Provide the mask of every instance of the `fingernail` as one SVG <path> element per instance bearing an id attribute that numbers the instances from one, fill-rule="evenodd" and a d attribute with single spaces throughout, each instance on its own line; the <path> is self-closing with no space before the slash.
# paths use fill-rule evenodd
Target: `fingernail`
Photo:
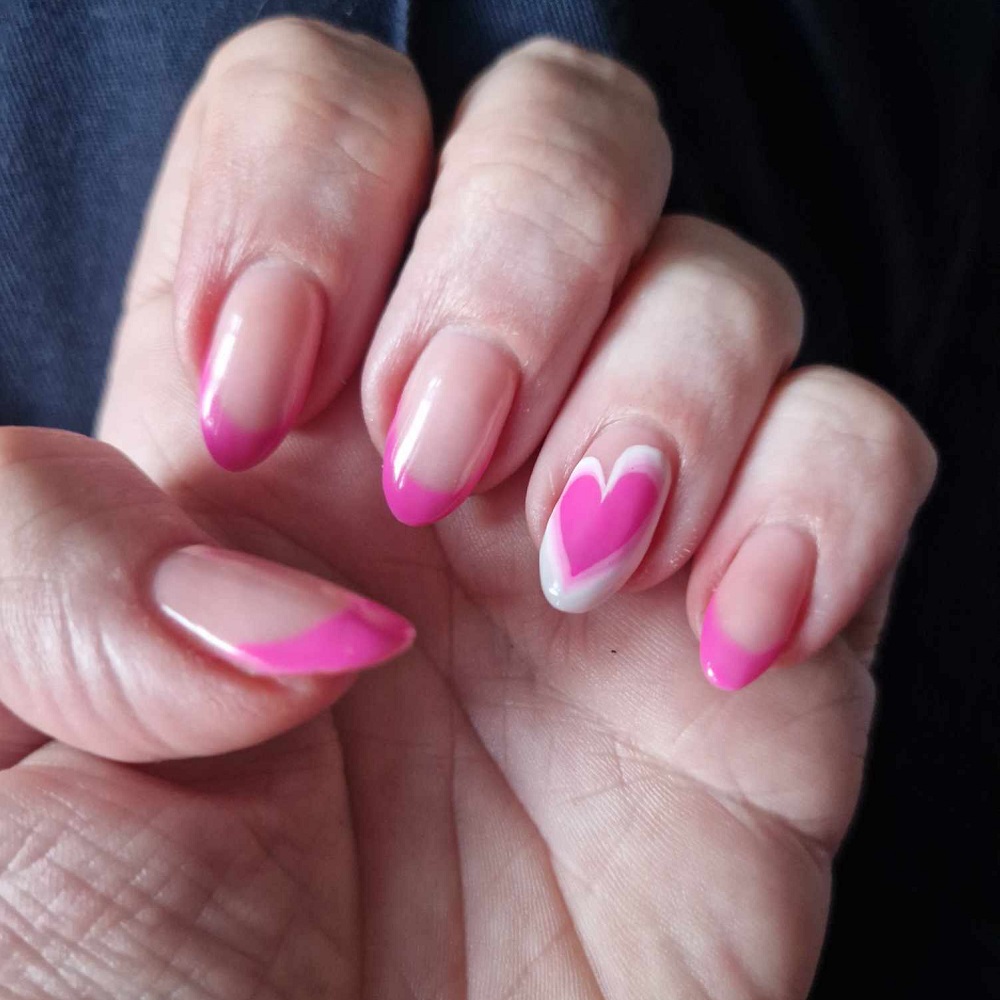
<path id="1" fill-rule="evenodd" d="M 157 567 L 152 584 L 153 599 L 162 612 L 206 649 L 248 673 L 268 675 L 341 674 L 373 666 L 399 654 L 411 645 L 416 631 L 406 619 L 378 604 L 310 574 L 241 553 L 196 544 L 172 553 Z"/>
<path id="2" fill-rule="evenodd" d="M 791 526 L 774 524 L 757 528 L 745 540 L 725 573 L 707 607 L 701 631 L 701 662 L 706 678 L 717 687 L 732 691 L 745 687 L 767 670 L 788 645 L 812 585 L 816 559 L 815 543 L 807 533 Z"/>
<path id="3" fill-rule="evenodd" d="M 489 464 L 512 404 L 518 381 L 516 365 L 508 354 L 486 340 L 460 328 L 447 328 L 437 333 L 425 347 L 408 380 L 387 437 L 383 470 L 383 488 L 389 508 L 398 520 L 409 525 L 423 525 L 437 521 L 453 511 L 470 495 Z"/>
<path id="4" fill-rule="evenodd" d="M 234 282 L 219 313 L 209 353 L 202 373 L 200 410 L 203 435 L 210 454 L 219 465 L 230 471 L 245 470 L 260 462 L 278 447 L 298 417 L 307 395 L 321 339 L 324 316 L 324 293 L 313 277 L 299 267 L 287 261 L 267 260 L 250 265 Z"/>
<path id="5" fill-rule="evenodd" d="M 671 468 L 662 449 L 651 443 L 657 439 L 648 431 L 621 424 L 613 424 L 597 437 L 571 474 L 549 518 L 542 541 L 539 559 L 541 586 L 551 606 L 570 614 L 588 611 L 615 593 L 634 573 L 646 553 L 670 489 Z"/>

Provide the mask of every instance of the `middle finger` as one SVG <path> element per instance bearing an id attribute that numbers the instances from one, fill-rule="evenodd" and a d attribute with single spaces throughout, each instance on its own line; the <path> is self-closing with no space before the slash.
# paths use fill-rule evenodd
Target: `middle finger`
<path id="1" fill-rule="evenodd" d="M 415 525 L 436 521 L 458 506 L 478 485 L 493 486 L 520 466 L 541 441 L 631 260 L 644 248 L 663 206 L 669 178 L 670 151 L 651 90 L 622 65 L 562 43 L 546 40 L 530 43 L 502 59 L 467 95 L 444 151 L 432 201 L 377 332 L 366 365 L 363 395 L 369 427 L 376 442 L 385 441 L 384 487 L 390 507 L 399 520 Z"/>

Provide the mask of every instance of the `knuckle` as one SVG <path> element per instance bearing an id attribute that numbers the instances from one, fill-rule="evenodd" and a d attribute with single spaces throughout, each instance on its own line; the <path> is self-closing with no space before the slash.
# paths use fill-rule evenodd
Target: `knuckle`
<path id="1" fill-rule="evenodd" d="M 464 204 L 466 219 L 481 211 L 524 232 L 531 232 L 556 255 L 564 256 L 588 269 L 620 279 L 636 249 L 644 245 L 662 209 L 670 167 L 670 150 L 651 88 L 631 70 L 606 57 L 551 38 L 534 39 L 502 57 L 469 91 L 442 152 L 435 200 L 457 198 Z"/>
<path id="2" fill-rule="evenodd" d="M 793 373 L 794 387 L 806 400 L 812 411 L 811 419 L 822 436 L 849 442 L 858 463 L 865 463 L 893 482 L 907 485 L 910 491 L 922 499 L 929 491 L 936 477 L 938 461 L 936 449 L 918 422 L 900 401 L 878 386 L 848 371 L 828 366 L 812 366 Z"/>
<path id="3" fill-rule="evenodd" d="M 453 201 L 459 216 L 495 232 L 498 225 L 503 231 L 524 241 L 525 247 L 542 245 L 545 255 L 567 259 L 576 266 L 605 275 L 618 275 L 627 263 L 634 224 L 624 198 L 600 167 L 594 166 L 588 171 L 567 163 L 561 155 L 545 157 L 545 162 L 517 143 L 508 143 L 503 155 L 478 156 L 439 190 L 439 196 Z"/>
<path id="4" fill-rule="evenodd" d="M 691 260 L 677 276 L 685 287 L 685 291 L 703 305 L 707 324 L 726 340 L 731 350 L 738 353 L 754 366 L 764 363 L 769 367 L 776 361 L 784 363 L 792 352 L 788 347 L 791 342 L 797 342 L 797 329 L 795 320 L 788 317 L 779 298 L 770 289 L 744 272 L 735 271 L 714 259 Z"/>
<path id="5" fill-rule="evenodd" d="M 548 38 L 532 41 L 502 58 L 493 71 L 482 79 L 472 95 L 487 93 L 487 102 L 508 119 L 514 110 L 529 120 L 538 120 L 540 137 L 549 134 L 561 122 L 581 132 L 588 133 L 605 156 L 616 154 L 624 171 L 635 177 L 637 162 L 653 179 L 668 176 L 672 152 L 662 123 L 656 94 L 645 79 L 620 62 L 565 42 Z"/>
<path id="6" fill-rule="evenodd" d="M 566 89 L 578 94 L 580 87 L 597 88 L 612 96 L 624 100 L 649 113 L 659 115 L 658 101 L 655 92 L 643 77 L 626 65 L 616 60 L 566 41 L 549 37 L 543 37 L 530 40 L 512 51 L 501 63 L 524 67 L 525 71 L 537 75 L 541 84 L 546 84 L 557 92 Z"/>
<path id="7" fill-rule="evenodd" d="M 805 308 L 801 293 L 795 281 L 784 267 L 775 259 L 757 248 L 750 248 L 755 266 L 755 282 L 759 290 L 760 297 L 766 301 L 767 318 L 773 322 L 772 332 L 784 339 L 789 359 L 797 353 L 801 343 L 805 320 Z"/>
<path id="8" fill-rule="evenodd" d="M 246 67 L 268 66 L 272 67 L 293 66 L 304 59 L 326 50 L 325 39 L 314 22 L 298 18 L 280 18 L 252 24 L 224 40 L 210 56 L 204 74 L 205 81 L 210 84 L 225 77 L 235 69 L 239 71 Z"/>
<path id="9" fill-rule="evenodd" d="M 908 480 L 922 496 L 929 491 L 936 474 L 937 456 L 931 442 L 915 419 L 902 404 L 872 385 L 873 402 L 870 409 L 868 434 L 870 438 L 882 444 L 888 457 L 887 464 L 895 468 L 900 479 Z"/>
<path id="10" fill-rule="evenodd" d="M 406 58 L 369 39 L 304 19 L 282 18 L 252 26 L 224 42 L 209 60 L 202 83 L 205 112 L 202 139 L 210 149 L 244 143 L 252 131 L 254 149 L 264 153 L 278 148 L 307 149 L 319 153 L 338 148 L 365 171 L 379 177 L 389 172 L 401 140 L 429 137 L 429 115 L 416 72 Z"/>
<path id="11" fill-rule="evenodd" d="M 246 63 L 293 67 L 312 62 L 320 65 L 330 60 L 350 70 L 363 70 L 373 76 L 399 76 L 404 85 L 420 84 L 416 71 L 406 56 L 366 36 L 346 31 L 320 21 L 297 17 L 280 17 L 256 23 L 234 34 L 220 44 L 209 58 L 205 73 L 207 79 L 223 75 L 232 67 Z"/>
<path id="12" fill-rule="evenodd" d="M 785 269 L 774 259 L 723 227 L 695 217 L 672 216 L 663 220 L 657 240 L 672 282 L 679 288 L 691 307 L 705 316 L 707 324 L 726 339 L 733 351 L 744 358 L 745 363 L 786 366 L 797 353 L 803 334 L 804 306 L 797 286 Z"/>

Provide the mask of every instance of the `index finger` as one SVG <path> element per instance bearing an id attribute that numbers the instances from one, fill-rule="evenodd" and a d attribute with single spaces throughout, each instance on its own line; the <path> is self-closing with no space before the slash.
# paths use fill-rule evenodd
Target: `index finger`
<path id="1" fill-rule="evenodd" d="M 113 402 L 101 420 L 105 433 L 124 433 L 136 390 L 147 381 L 135 375 L 153 360 L 161 383 L 163 362 L 178 367 L 170 405 L 187 405 L 201 369 L 200 408 L 205 440 L 218 463 L 229 469 L 245 469 L 266 457 L 296 424 L 309 420 L 328 404 L 351 375 L 367 344 L 424 193 L 432 148 L 429 113 L 418 77 L 406 58 L 373 41 L 316 22 L 283 19 L 257 24 L 224 44 L 212 58 L 181 119 L 153 198 L 126 302 L 127 313 L 117 350 Z M 154 341 L 148 331 L 168 328 L 161 311 L 170 308 L 177 348 Z M 137 311 L 160 311 L 154 324 L 132 322 Z M 204 446 L 183 438 L 188 456 Z"/>

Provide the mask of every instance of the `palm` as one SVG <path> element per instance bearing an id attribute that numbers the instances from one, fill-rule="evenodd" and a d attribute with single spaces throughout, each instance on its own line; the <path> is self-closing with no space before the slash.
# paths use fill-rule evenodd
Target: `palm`
<path id="1" fill-rule="evenodd" d="M 101 986 L 93 995 L 253 996 L 713 997 L 802 996 L 812 973 L 826 917 L 830 857 L 855 804 L 870 710 L 868 673 L 844 643 L 828 651 L 829 662 L 776 673 L 734 697 L 712 689 L 700 676 L 679 580 L 644 595 L 622 596 L 587 617 L 564 617 L 549 609 L 538 592 L 535 551 L 523 524 L 523 476 L 469 505 L 433 531 L 395 525 L 379 495 L 377 456 L 367 437 L 353 389 L 258 471 L 236 477 L 212 469 L 198 445 L 193 406 L 170 422 L 177 389 L 151 366 L 115 387 L 104 431 L 227 544 L 334 574 L 411 616 L 420 631 L 417 649 L 398 663 L 365 676 L 333 713 L 267 746 L 218 759 L 139 769 L 109 763 L 51 744 L 1 776 L 5 813 L 48 820 L 7 841 L 11 867 L 7 904 L 52 923 L 62 975 Z M 145 388 L 130 400 L 126 384 Z"/>

